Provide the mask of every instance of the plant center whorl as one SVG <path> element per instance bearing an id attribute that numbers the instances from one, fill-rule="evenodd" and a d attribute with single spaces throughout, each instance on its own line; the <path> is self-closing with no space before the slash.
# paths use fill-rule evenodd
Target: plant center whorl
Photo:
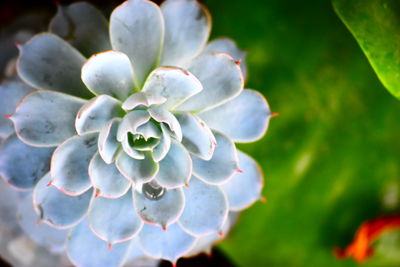
<path id="1" fill-rule="evenodd" d="M 152 200 L 158 200 L 162 198 L 165 194 L 166 190 L 155 182 L 151 181 L 153 182 L 151 182 L 144 184 L 143 183 L 142 191 L 143 195 L 149 199 Z"/>

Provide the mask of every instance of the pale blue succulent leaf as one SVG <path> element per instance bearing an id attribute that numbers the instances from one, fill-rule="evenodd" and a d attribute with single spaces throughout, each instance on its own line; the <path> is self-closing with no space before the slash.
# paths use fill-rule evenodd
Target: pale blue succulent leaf
<path id="1" fill-rule="evenodd" d="M 247 75 L 246 53 L 245 51 L 240 50 L 234 40 L 233 40 L 229 38 L 217 38 L 208 43 L 204 49 L 204 51 L 211 51 L 224 53 L 228 54 L 236 61 L 240 62 L 240 68 L 241 68 L 244 79 L 246 79 Z"/>
<path id="2" fill-rule="evenodd" d="M 225 195 L 219 187 L 208 184 L 193 176 L 190 181 L 188 188 L 184 188 L 185 198 L 185 207 L 182 215 L 179 220 L 179 223 L 185 231 L 193 235 L 198 236 L 220 231 L 228 216 L 228 203 Z"/>
<path id="3" fill-rule="evenodd" d="M 212 108 L 222 104 L 239 95 L 243 88 L 243 76 L 240 68 L 233 58 L 225 53 L 211 52 L 204 52 L 194 59 L 191 63 L 188 69 L 193 75 L 197 77 L 203 86 L 203 90 L 175 108 L 176 110 L 198 112 Z"/>
<path id="4" fill-rule="evenodd" d="M 121 142 L 125 139 L 127 138 L 127 134 L 130 132 L 131 133 L 136 133 L 136 129 L 143 124 L 150 120 L 150 114 L 145 110 L 133 110 L 124 116 L 119 126 L 117 134 L 117 140 Z"/>
<path id="5" fill-rule="evenodd" d="M 123 109 L 128 110 L 132 110 L 136 108 L 141 106 L 148 107 L 152 105 L 159 105 L 165 103 L 166 99 L 166 98 L 160 95 L 148 92 L 146 92 L 140 91 L 129 96 L 124 102 L 122 106 Z"/>
<path id="6" fill-rule="evenodd" d="M 149 153 L 146 153 L 144 159 L 139 160 L 131 157 L 123 151 L 119 151 L 121 152 L 117 155 L 116 161 L 116 165 L 118 169 L 126 178 L 130 179 L 136 183 L 145 183 L 151 181 L 155 177 L 159 170 L 159 164 L 155 162 Z"/>
<path id="7" fill-rule="evenodd" d="M 119 125 L 122 119 L 118 118 L 113 118 L 113 119 L 109 121 L 106 125 L 104 125 L 100 131 L 98 138 L 98 151 L 103 160 L 108 164 L 112 163 L 115 159 L 117 153 L 120 146 L 120 142 L 118 142 L 117 137 L 117 133 Z"/>
<path id="8" fill-rule="evenodd" d="M 162 133 L 160 129 L 152 122 L 151 121 L 142 125 L 137 128 L 137 133 L 141 135 L 146 139 L 153 138 L 160 138 Z"/>
<path id="9" fill-rule="evenodd" d="M 162 136 L 161 136 L 159 144 L 153 149 L 153 159 L 157 162 L 158 162 L 164 158 L 167 154 L 170 148 L 171 144 L 171 137 L 169 131 L 165 125 L 163 124 L 165 123 L 161 123 L 160 125 L 162 132 Z"/>
<path id="10" fill-rule="evenodd" d="M 253 158 L 238 150 L 239 165 L 241 172 L 236 173 L 228 182 L 221 185 L 220 187 L 224 192 L 227 197 L 229 204 L 229 210 L 236 211 L 244 209 L 248 207 L 261 198 L 261 192 L 263 185 L 263 175 L 261 169 Z M 241 189 L 245 188 L 245 190 Z"/>
<path id="11" fill-rule="evenodd" d="M 100 95 L 92 99 L 82 106 L 78 113 L 76 117 L 75 124 L 76 131 L 80 135 L 93 132 L 98 132 L 107 122 L 115 117 L 118 117 L 122 111 L 121 107 L 121 103 L 116 99 L 108 95 Z"/>
<path id="12" fill-rule="evenodd" d="M 118 198 L 126 194 L 130 188 L 132 184 L 131 180 L 129 180 L 120 173 L 114 163 L 108 164 L 101 158 L 100 154 L 96 153 L 90 162 L 89 167 L 89 174 L 91 181 L 92 185 L 95 189 L 97 195 L 102 197 L 109 198 Z"/>
<path id="13" fill-rule="evenodd" d="M 14 134 L 3 141 L 0 147 L 0 176 L 9 184 L 19 189 L 32 189 L 42 177 L 49 171 L 50 165 L 50 161 L 54 148 L 41 148 L 29 146 L 24 143 Z"/>
<path id="14" fill-rule="evenodd" d="M 62 252 L 64 249 L 68 232 L 67 230 L 63 230 L 52 227 L 45 223 L 40 223 L 40 219 L 39 215 L 35 211 L 33 205 L 32 198 L 32 194 L 29 194 L 20 200 L 18 204 L 17 215 L 17 219 L 18 223 L 31 240 L 45 247 L 53 252 Z"/>
<path id="15" fill-rule="evenodd" d="M 207 9 L 196 1 L 189 1 L 185 0 L 175 1 L 166 0 L 161 6 L 161 10 L 163 14 L 165 22 L 165 34 L 163 52 L 161 61 L 161 65 L 174 66 L 182 66 L 199 54 L 208 40 L 211 28 L 211 17 Z"/>
<path id="16" fill-rule="evenodd" d="M 158 122 L 167 124 L 169 128 L 174 134 L 176 138 L 180 143 L 182 139 L 182 132 L 181 127 L 178 121 L 174 115 L 166 109 L 162 107 L 153 107 L 155 108 L 150 108 L 148 111 L 151 117 Z"/>
<path id="17" fill-rule="evenodd" d="M 68 139 L 56 149 L 52 157 L 52 162 L 50 172 L 51 174 L 52 184 L 64 192 L 70 195 L 81 195 L 92 187 L 89 176 L 88 171 L 89 164 L 97 150 L 98 133 L 92 133 L 81 136 L 75 136 Z"/>
<path id="18" fill-rule="evenodd" d="M 147 198 L 143 193 L 136 191 L 133 192 L 135 207 L 137 212 L 144 222 L 157 225 L 162 228 L 166 229 L 169 225 L 177 221 L 182 212 L 185 205 L 185 201 L 184 194 L 182 188 L 178 188 L 176 189 L 170 189 L 165 191 L 164 195 L 160 198 L 156 200 Z"/>
<path id="19" fill-rule="evenodd" d="M 74 95 L 84 97 L 93 96 L 86 88 L 80 78 L 81 67 L 85 61 L 85 57 L 69 44 L 58 36 L 48 33 L 36 34 L 30 41 L 20 47 L 20 52 L 17 69 L 20 77 L 30 85 L 38 89 L 53 90 L 63 92 Z"/>
<path id="20" fill-rule="evenodd" d="M 75 125 L 75 117 L 81 107 L 85 102 L 84 100 L 73 96 L 58 92 L 44 90 L 40 90 L 31 93 L 22 99 L 11 119 L 14 124 L 16 132 L 20 139 L 30 145 L 47 147 L 56 146 L 60 144 L 65 140 L 76 134 Z"/>
<path id="21" fill-rule="evenodd" d="M 230 101 L 213 109 L 198 114 L 207 124 L 211 128 L 221 132 L 229 136 L 234 142 L 252 142 L 258 140 L 266 133 L 271 116 L 271 112 L 268 104 L 265 98 L 259 93 L 257 91 L 246 89 L 241 92 L 241 94 Z"/>
<path id="22" fill-rule="evenodd" d="M 66 248 L 67 255 L 73 264 L 78 267 L 118 267 L 123 265 L 128 254 L 130 246 L 130 242 L 117 243 L 110 249 L 107 243 L 96 236 L 89 227 L 87 220 L 84 220 L 70 232 Z"/>
<path id="23" fill-rule="evenodd" d="M 194 247 L 184 256 L 186 257 L 190 257 L 195 256 L 201 253 L 211 254 L 212 252 L 212 248 L 215 244 L 216 243 L 222 240 L 226 237 L 229 232 L 231 225 L 230 221 L 229 216 L 228 217 L 224 223 L 220 231 L 216 232 L 215 232 L 197 237 L 195 243 Z"/>
<path id="24" fill-rule="evenodd" d="M 91 189 L 78 196 L 71 196 L 64 193 L 54 186 L 51 186 L 51 180 L 50 175 L 45 175 L 34 188 L 33 195 L 33 203 L 40 220 L 48 224 L 53 227 L 62 229 L 71 228 L 81 221 L 82 218 L 87 214 L 92 196 L 93 196 L 93 190 Z"/>
<path id="25" fill-rule="evenodd" d="M 87 60 L 83 66 L 81 76 L 82 80 L 90 91 L 97 95 L 106 94 L 124 101 L 130 94 L 134 92 L 133 70 L 128 56 L 123 53 L 116 51 L 106 51 L 94 55 Z"/>
<path id="26" fill-rule="evenodd" d="M 180 124 L 182 130 L 183 136 L 182 143 L 186 148 L 189 151 L 193 154 L 205 160 L 210 160 L 214 152 L 216 144 L 215 138 L 211 130 L 206 123 L 202 121 L 199 117 L 191 113 L 185 112 L 186 113 L 177 114 L 176 116 Z"/>
<path id="27" fill-rule="evenodd" d="M 110 38 L 113 49 L 120 51 L 127 54 L 132 63 L 135 77 L 136 86 L 140 89 L 149 72 L 157 63 L 160 53 L 164 36 L 164 20 L 160 9 L 155 3 L 145 0 L 131 0 L 125 2 L 119 6 L 112 12 L 110 20 Z"/>
<path id="28" fill-rule="evenodd" d="M 145 83 L 143 88 L 143 92 L 151 93 L 166 98 L 166 102 L 161 105 L 168 110 L 172 110 L 176 106 L 182 103 L 189 98 L 194 95 L 198 93 L 203 89 L 202 85 L 198 79 L 192 74 L 185 70 L 180 68 L 170 67 L 160 67 L 151 72 Z"/>
<path id="29" fill-rule="evenodd" d="M 227 136 L 218 132 L 214 131 L 213 133 L 215 137 L 217 145 L 212 156 L 211 160 L 204 160 L 192 154 L 193 168 L 193 174 L 207 183 L 212 184 L 220 184 L 225 182 L 229 179 L 239 170 L 237 153 L 235 145 Z"/>
<path id="30" fill-rule="evenodd" d="M 139 235 L 137 235 L 130 241 L 131 243 L 129 251 L 129 254 L 127 258 L 127 262 L 132 262 L 136 263 L 142 260 L 150 259 L 143 251 L 141 247 L 139 239 Z M 156 266 L 158 265 L 153 265 Z"/>
<path id="31" fill-rule="evenodd" d="M 14 132 L 14 127 L 12 122 L 7 116 L 14 114 L 17 105 L 24 96 L 32 92 L 35 89 L 22 82 L 18 81 L 10 81 L 8 82 L 4 82 L 0 86 L 0 108 L 1 106 L 0 113 L 0 137 L 5 138 L 10 135 Z"/>
<path id="32" fill-rule="evenodd" d="M 145 253 L 154 258 L 159 258 L 171 261 L 172 262 L 176 262 L 179 257 L 184 256 L 187 252 L 191 250 L 194 245 L 195 241 L 195 237 L 183 231 L 181 227 L 177 223 L 173 224 L 164 231 L 161 227 L 145 224 L 143 228 L 139 234 L 139 240 L 142 248 Z"/>
<path id="33" fill-rule="evenodd" d="M 158 184 L 164 187 L 169 188 L 174 188 L 181 187 L 188 183 L 191 177 L 192 173 L 192 161 L 189 153 L 182 144 L 174 140 L 172 140 L 170 148 L 168 152 L 164 158 L 159 162 L 159 171 L 155 178 Z"/>
<path id="34" fill-rule="evenodd" d="M 49 31 L 68 41 L 72 45 L 80 51 L 83 55 L 88 56 L 92 55 L 92 54 L 111 49 L 111 45 L 109 40 L 108 23 L 105 17 L 99 10 L 89 3 L 85 2 L 78 2 L 65 6 L 59 5 L 57 13 L 50 22 Z"/>
<path id="35" fill-rule="evenodd" d="M 143 152 L 137 150 L 133 147 L 130 145 L 129 140 L 130 139 L 126 138 L 122 141 L 122 146 L 123 150 L 128 156 L 133 158 L 137 160 L 141 160 L 145 159 L 145 156 Z"/>
<path id="36" fill-rule="evenodd" d="M 118 198 L 114 199 L 100 197 L 94 198 L 88 217 L 90 227 L 97 236 L 109 244 L 112 245 L 132 239 L 140 230 L 142 228 L 143 222 L 136 213 L 131 191 L 126 193 L 126 194 Z"/>

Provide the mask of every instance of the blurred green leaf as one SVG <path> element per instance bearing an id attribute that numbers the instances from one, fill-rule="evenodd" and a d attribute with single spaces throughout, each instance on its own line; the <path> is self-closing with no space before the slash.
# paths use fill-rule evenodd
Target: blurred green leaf
<path id="1" fill-rule="evenodd" d="M 333 2 L 336 12 L 354 36 L 367 57 L 382 83 L 395 97 L 400 98 L 400 1 L 396 0 L 333 0 Z"/>

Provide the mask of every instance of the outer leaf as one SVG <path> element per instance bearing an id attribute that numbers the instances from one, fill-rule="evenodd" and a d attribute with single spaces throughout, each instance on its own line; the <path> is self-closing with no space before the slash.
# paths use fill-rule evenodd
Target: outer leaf
<path id="1" fill-rule="evenodd" d="M 100 197 L 93 200 L 92 206 L 88 216 L 90 226 L 94 233 L 109 244 L 112 245 L 132 239 L 142 227 L 143 223 L 135 211 L 131 192 L 129 192 L 120 198 L 112 199 L 104 198 Z"/>
<path id="2" fill-rule="evenodd" d="M 60 230 L 43 223 L 40 223 L 40 218 L 34 209 L 32 201 L 32 193 L 20 200 L 17 212 L 17 216 L 18 222 L 24 231 L 32 240 L 41 245 L 48 248 L 53 252 L 63 252 L 68 232 L 67 230 Z"/>
<path id="3" fill-rule="evenodd" d="M 97 134 L 88 134 L 81 136 L 75 136 L 67 140 L 56 149 L 53 155 L 51 165 L 51 172 L 52 184 L 67 194 L 74 196 L 79 195 L 88 190 L 91 186 L 90 180 L 88 172 L 89 163 L 93 156 L 97 150 Z"/>
<path id="4" fill-rule="evenodd" d="M 146 223 L 160 225 L 164 230 L 169 225 L 177 220 L 182 213 L 185 205 L 185 200 L 183 190 L 180 188 L 176 189 L 166 190 L 164 194 L 161 198 L 157 200 L 153 200 L 149 199 L 142 194 L 136 191 L 133 192 L 134 199 L 136 211 L 139 215 Z"/>
<path id="5" fill-rule="evenodd" d="M 109 40 L 108 27 L 108 23 L 105 17 L 101 13 L 100 11 L 90 4 L 85 2 L 78 2 L 65 7 L 60 5 L 58 8 L 56 16 L 50 22 L 49 30 L 63 38 L 69 42 L 86 56 L 90 56 L 95 53 L 111 49 L 111 45 Z"/>
<path id="6" fill-rule="evenodd" d="M 224 192 L 227 197 L 229 204 L 229 209 L 233 211 L 241 210 L 248 207 L 252 204 L 257 200 L 261 199 L 261 192 L 263 185 L 263 175 L 261 170 L 255 160 L 250 157 L 242 152 L 238 151 L 239 161 L 239 167 L 241 168 L 241 172 L 236 173 L 228 182 L 221 185 L 220 187 Z"/>
<path id="7" fill-rule="evenodd" d="M 15 111 L 17 105 L 23 97 L 35 89 L 31 87 L 22 82 L 16 81 L 10 82 L 4 82 L 0 87 L 0 108 L 1 106 L 0 113 L 0 137 L 5 138 L 14 132 L 14 128 L 12 123 L 8 116 L 8 115 L 12 115 Z"/>
<path id="8" fill-rule="evenodd" d="M 15 135 L 11 135 L 0 145 L 0 176 L 9 184 L 20 189 L 32 189 L 40 179 L 49 171 L 50 165 L 50 158 L 55 148 L 40 148 L 29 146 L 24 143 Z"/>
<path id="9" fill-rule="evenodd" d="M 82 68 L 82 72 L 81 74 L 82 80 L 89 89 L 95 94 L 107 94 L 121 100 L 125 100 L 134 91 L 133 72 L 130 60 L 125 54 L 117 51 L 106 51 L 94 55 L 86 61 Z"/>
<path id="10" fill-rule="evenodd" d="M 216 186 L 210 185 L 203 182 L 195 177 L 192 177 L 188 188 L 184 189 L 186 204 L 183 213 L 179 220 L 179 222 L 183 229 L 189 233 L 194 235 L 199 236 L 216 232 L 221 231 L 228 214 L 228 205 L 227 200 L 223 192 Z"/>
<path id="11" fill-rule="evenodd" d="M 214 52 L 204 52 L 192 61 L 188 70 L 196 76 L 203 86 L 203 90 L 199 93 L 190 98 L 182 104 L 175 108 L 176 110 L 197 112 L 212 108 L 228 101 L 239 94 L 243 88 L 243 77 L 240 68 L 232 57 L 227 54 Z"/>
<path id="12" fill-rule="evenodd" d="M 80 78 L 80 71 L 85 59 L 78 51 L 56 35 L 47 33 L 43 33 L 34 36 L 29 42 L 20 47 L 20 54 L 18 62 L 18 73 L 21 78 L 29 84 L 39 89 L 54 90 L 69 93 L 77 96 L 88 97 L 92 95 L 85 87 Z"/>
<path id="13" fill-rule="evenodd" d="M 266 99 L 259 93 L 253 90 L 243 90 L 240 95 L 228 102 L 215 108 L 199 114 L 199 116 L 205 121 L 208 126 L 229 136 L 234 142 L 250 142 L 255 141 L 262 137 L 266 132 L 269 124 L 269 120 L 271 117 L 271 113 Z"/>
<path id="14" fill-rule="evenodd" d="M 115 244 L 110 250 L 107 243 L 95 236 L 89 227 L 88 222 L 84 220 L 70 232 L 66 249 L 68 257 L 75 266 L 90 267 L 118 267 L 123 265 L 129 251 L 130 242 L 126 242 Z"/>
<path id="15" fill-rule="evenodd" d="M 132 63 L 134 71 L 136 85 L 139 89 L 144 81 L 146 76 L 157 63 L 161 49 L 164 33 L 164 21 L 159 7 L 155 4 L 146 0 L 130 0 L 125 2 L 114 10 L 111 15 L 110 22 L 110 38 L 113 49 L 123 52 L 128 55 Z"/>
<path id="16" fill-rule="evenodd" d="M 388 89 L 391 94 L 400 99 L 400 40 L 399 34 L 400 22 L 400 16 L 398 11 L 400 7 L 400 2 L 393 0 L 376 0 L 372 1 L 356 0 L 333 0 L 334 7 L 337 13 L 353 35 L 362 49 L 383 85 Z"/>
<path id="17" fill-rule="evenodd" d="M 17 134 L 25 143 L 36 146 L 43 146 L 48 147 L 58 145 L 68 138 L 76 134 L 74 124 L 76 115 L 85 101 L 79 98 L 58 92 L 44 91 L 36 91 L 24 97 L 18 106 L 15 113 L 11 118 L 14 123 Z"/>
<path id="18" fill-rule="evenodd" d="M 139 235 L 139 240 L 144 252 L 152 257 L 165 259 L 174 262 L 180 257 L 186 254 L 193 247 L 195 242 L 195 238 L 182 230 L 180 226 L 177 223 L 172 225 L 165 231 L 164 231 L 159 227 L 146 224 L 145 225 Z"/>
<path id="19" fill-rule="evenodd" d="M 90 201 L 93 195 L 93 190 L 90 190 L 79 196 L 70 196 L 65 194 L 53 186 L 49 186 L 51 180 L 49 175 L 45 175 L 36 186 L 33 193 L 33 200 L 34 206 L 39 215 L 40 219 L 54 227 L 63 229 L 75 226 L 86 214 L 88 212 Z"/>
<path id="20" fill-rule="evenodd" d="M 165 38 L 161 64 L 171 66 L 180 66 L 190 60 L 199 53 L 205 44 L 209 36 L 211 28 L 211 17 L 208 11 L 205 7 L 201 5 L 196 1 L 178 0 L 180 1 L 172 0 L 164 2 L 161 7 L 165 22 Z"/>
<path id="21" fill-rule="evenodd" d="M 119 171 L 114 164 L 108 164 L 104 162 L 100 155 L 97 152 L 89 164 L 89 175 L 93 186 L 96 190 L 96 194 L 103 197 L 108 198 L 119 198 L 127 192 L 131 186 L 131 181 L 125 178 Z"/>
<path id="22" fill-rule="evenodd" d="M 217 145 L 211 159 L 209 160 L 204 160 L 196 156 L 192 155 L 193 167 L 193 173 L 199 178 L 208 183 L 213 184 L 220 184 L 226 182 L 233 174 L 239 170 L 237 153 L 235 145 L 228 137 L 218 132 L 214 132 L 214 137 L 215 135 Z"/>

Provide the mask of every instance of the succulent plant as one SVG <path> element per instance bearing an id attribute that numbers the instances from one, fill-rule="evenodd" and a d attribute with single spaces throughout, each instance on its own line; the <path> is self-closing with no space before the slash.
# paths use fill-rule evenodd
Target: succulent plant
<path id="1" fill-rule="evenodd" d="M 243 88 L 246 72 L 245 55 L 231 39 L 221 38 L 207 43 L 211 26 L 210 14 L 202 5 L 192 0 L 167 0 L 160 7 L 148 0 L 130 0 L 115 8 L 111 15 L 109 24 L 99 11 L 87 3 L 81 2 L 60 8 L 50 24 L 49 32 L 37 34 L 26 43 L 18 46 L 20 51 L 17 66 L 18 76 L 0 86 L 0 132 L 3 140 L 0 150 L 0 173 L 3 179 L 13 187 L 29 192 L 19 204 L 18 215 L 20 225 L 35 242 L 59 252 L 65 252 L 76 266 L 120 266 L 128 259 L 136 259 L 149 257 L 174 262 L 179 258 L 209 250 L 214 243 L 222 238 L 231 227 L 229 215 L 244 209 L 260 198 L 263 181 L 261 170 L 252 158 L 236 149 L 235 142 L 243 143 L 255 141 L 265 134 L 270 116 L 270 110 L 264 97 L 255 91 Z"/>

